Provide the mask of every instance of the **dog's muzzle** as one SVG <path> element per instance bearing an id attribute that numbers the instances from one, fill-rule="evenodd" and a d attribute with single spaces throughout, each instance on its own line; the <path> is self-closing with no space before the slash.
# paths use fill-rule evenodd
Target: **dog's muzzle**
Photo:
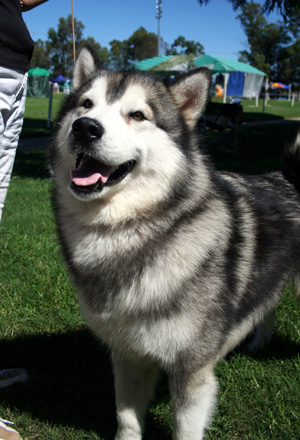
<path id="1" fill-rule="evenodd" d="M 88 193 L 99 192 L 106 186 L 110 186 L 118 183 L 124 179 L 132 170 L 135 164 L 134 160 L 128 161 L 117 166 L 106 164 L 100 161 L 97 156 L 97 151 L 100 147 L 95 148 L 95 143 L 101 139 L 105 131 L 103 126 L 96 120 L 87 117 L 83 117 L 74 121 L 72 125 L 72 134 L 74 142 L 74 149 L 77 154 L 76 166 L 71 175 L 72 179 L 70 187 L 77 195 L 84 195 Z"/>

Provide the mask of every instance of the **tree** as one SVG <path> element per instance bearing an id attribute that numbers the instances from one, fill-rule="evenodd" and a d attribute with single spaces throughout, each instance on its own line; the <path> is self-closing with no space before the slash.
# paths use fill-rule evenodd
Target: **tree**
<path id="1" fill-rule="evenodd" d="M 135 31 L 129 39 L 124 41 L 114 40 L 109 43 L 111 47 L 110 51 L 111 67 L 121 69 L 128 66 L 128 63 L 138 61 L 156 56 L 157 52 L 157 35 L 153 33 L 149 33 L 145 28 L 141 27 Z"/>
<path id="2" fill-rule="evenodd" d="M 30 64 L 30 68 L 37 67 L 43 68 L 49 70 L 50 66 L 50 63 L 49 52 L 47 48 L 46 42 L 45 42 L 40 39 L 38 39 L 35 43 L 33 55 Z"/>
<path id="3" fill-rule="evenodd" d="M 73 42 L 72 15 L 68 15 L 67 19 L 60 17 L 57 29 L 51 28 L 48 31 L 48 39 L 46 43 L 47 53 L 49 54 L 48 59 L 50 58 L 49 65 L 52 76 L 55 77 L 61 74 L 66 77 L 71 77 L 72 75 L 74 65 Z M 84 26 L 82 22 L 75 19 L 74 23 L 75 45 L 77 53 L 84 44 L 89 44 L 97 55 L 101 65 L 104 67 L 108 67 L 110 61 L 109 56 L 109 52 L 107 48 L 102 46 L 92 37 L 88 37 L 87 39 L 83 39 L 83 34 Z"/>
<path id="4" fill-rule="evenodd" d="M 277 76 L 273 79 L 277 79 L 287 84 L 293 84 L 299 87 L 300 83 L 300 64 L 299 60 L 300 46 L 300 39 L 298 39 L 286 49 L 278 61 L 278 67 Z"/>
<path id="5" fill-rule="evenodd" d="M 292 17 L 298 16 L 299 19 L 300 9 L 299 0 L 265 0 L 265 1 L 262 7 L 262 11 L 267 14 L 277 9 L 287 23 Z M 228 0 L 233 6 L 233 10 L 237 10 L 246 6 L 248 0 Z M 207 4 L 212 0 L 197 0 L 199 1 L 200 5 Z"/>
<path id="6" fill-rule="evenodd" d="M 204 48 L 202 44 L 198 42 L 196 42 L 192 40 L 186 40 L 184 36 L 179 36 L 170 47 L 172 48 L 167 50 L 167 54 L 174 55 L 180 54 L 187 55 L 192 54 L 199 55 L 204 54 Z"/>
<path id="7" fill-rule="evenodd" d="M 293 35 L 298 33 L 291 30 L 290 23 L 284 23 L 280 21 L 276 23 L 268 23 L 266 19 L 262 14 L 262 9 L 259 3 L 247 3 L 238 17 L 244 30 L 248 40 L 248 49 L 240 52 L 241 56 L 240 60 L 246 62 L 263 71 L 275 80 L 279 80 L 283 82 L 291 83 L 299 81 L 299 67 L 300 69 L 299 54 L 297 58 L 297 50 L 299 50 L 300 40 L 293 39 Z"/>
<path id="8" fill-rule="evenodd" d="M 86 39 L 82 39 L 77 49 L 79 51 L 80 49 L 83 45 L 88 44 L 93 50 L 99 61 L 101 67 L 106 68 L 109 66 L 110 62 L 110 56 L 109 51 L 106 47 L 102 47 L 98 42 L 97 43 L 93 37 L 89 37 Z"/>
<path id="9" fill-rule="evenodd" d="M 287 28 L 283 24 L 282 22 L 268 24 L 266 19 L 262 14 L 262 9 L 259 3 L 247 3 L 245 7 L 243 7 L 241 14 L 236 17 L 240 20 L 248 40 L 249 51 L 246 50 L 241 52 L 244 60 L 249 63 L 268 74 L 277 69 L 277 62 L 282 52 L 282 48 L 291 42 L 291 38 L 288 34 Z"/>
<path id="10" fill-rule="evenodd" d="M 72 17 L 70 14 L 66 19 L 62 17 L 59 20 L 57 31 L 53 28 L 49 28 L 48 35 L 47 48 L 49 49 L 51 66 L 50 68 L 51 72 L 54 77 L 60 74 L 69 78 L 72 74 L 74 64 L 73 57 L 73 44 L 72 21 Z M 75 43 L 79 46 L 82 42 L 82 38 L 84 26 L 81 21 L 75 19 L 74 23 Z"/>
<path id="11" fill-rule="evenodd" d="M 151 58 L 157 55 L 157 51 L 158 39 L 157 34 L 149 32 L 143 27 L 138 28 L 128 40 L 129 52 L 129 61 L 140 61 L 144 59 Z"/>
<path id="12" fill-rule="evenodd" d="M 109 43 L 111 47 L 109 54 L 110 54 L 110 64 L 112 68 L 117 69 L 124 69 L 127 65 L 129 56 L 128 49 L 128 44 L 127 40 L 121 41 L 117 40 L 113 40 Z"/>

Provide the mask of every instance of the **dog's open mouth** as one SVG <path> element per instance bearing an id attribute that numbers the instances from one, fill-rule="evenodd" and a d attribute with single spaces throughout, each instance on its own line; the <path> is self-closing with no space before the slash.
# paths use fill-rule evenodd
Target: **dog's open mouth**
<path id="1" fill-rule="evenodd" d="M 110 166 L 103 163 L 88 155 L 82 153 L 78 155 L 76 163 L 76 169 L 72 171 L 71 177 L 72 179 L 71 184 L 71 188 L 77 192 L 88 193 L 102 190 L 104 186 L 108 186 L 116 184 L 122 181 L 132 170 L 135 164 L 135 160 L 131 160 L 116 167 Z"/>

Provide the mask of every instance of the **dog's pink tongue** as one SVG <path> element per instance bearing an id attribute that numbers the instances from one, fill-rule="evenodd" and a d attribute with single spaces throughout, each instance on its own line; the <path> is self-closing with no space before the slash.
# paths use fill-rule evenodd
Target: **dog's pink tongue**
<path id="1" fill-rule="evenodd" d="M 72 181 L 78 186 L 88 186 L 97 183 L 100 178 L 102 183 L 106 183 L 111 173 L 111 167 L 101 163 L 94 159 L 86 155 L 81 161 L 79 167 L 75 170 L 72 171 Z"/>

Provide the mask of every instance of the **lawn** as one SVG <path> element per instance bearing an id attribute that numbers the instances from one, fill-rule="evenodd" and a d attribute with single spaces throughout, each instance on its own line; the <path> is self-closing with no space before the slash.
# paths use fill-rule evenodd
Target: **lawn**
<path id="1" fill-rule="evenodd" d="M 14 171 L 0 228 L 0 252 L 1 264 L 0 347 L 2 368 L 23 367 L 29 369 L 32 379 L 29 385 L 0 391 L 0 416 L 14 421 L 24 440 L 112 440 L 116 429 L 112 375 L 108 353 L 90 333 L 80 315 L 75 295 L 61 258 L 51 206 L 51 182 L 48 177 L 43 151 L 18 151 Z M 272 343 L 265 351 L 251 354 L 242 347 L 220 362 L 216 371 L 219 382 L 219 402 L 212 426 L 206 436 L 207 440 L 253 439 L 258 440 L 300 440 L 300 313 L 288 287 L 280 304 Z M 234 155 L 213 149 L 211 153 L 218 168 L 255 173 L 280 168 L 283 143 L 292 141 L 300 123 L 240 128 L 238 154 Z M 171 440 L 172 415 L 166 378 L 162 376 L 146 422 L 145 440 Z M 39 121 L 38 128 L 46 126 L 47 100 L 39 102 L 28 100 L 23 131 L 31 136 L 35 121 Z M 61 96 L 58 96 L 55 105 L 57 110 Z M 36 104 L 38 109 L 34 112 L 31 107 Z M 300 108 L 294 116 L 300 116 Z"/>
<path id="2" fill-rule="evenodd" d="M 26 108 L 24 120 L 24 124 L 21 137 L 29 137 L 48 136 L 52 134 L 53 123 L 64 97 L 62 93 L 58 94 L 54 93 L 53 96 L 51 118 L 51 125 L 50 130 L 47 126 L 47 124 L 49 105 L 49 98 L 27 98 L 26 103 Z M 276 100 L 269 100 L 264 113 L 262 112 L 263 108 L 263 100 L 259 100 L 258 107 L 256 107 L 254 99 L 249 100 L 245 99 L 242 101 L 243 111 L 243 121 L 258 121 L 274 119 L 279 120 L 285 118 L 300 118 L 300 102 L 298 99 L 294 104 L 293 108 L 290 101 Z"/>
<path id="3" fill-rule="evenodd" d="M 65 95 L 62 93 L 58 94 L 54 92 L 53 96 L 51 112 L 50 119 L 50 126 L 48 129 L 49 102 L 49 98 L 36 98 L 28 97 L 26 100 L 26 105 L 25 109 L 24 122 L 21 137 L 33 137 L 48 136 L 52 134 L 53 124 L 54 126 L 54 121 Z"/>

